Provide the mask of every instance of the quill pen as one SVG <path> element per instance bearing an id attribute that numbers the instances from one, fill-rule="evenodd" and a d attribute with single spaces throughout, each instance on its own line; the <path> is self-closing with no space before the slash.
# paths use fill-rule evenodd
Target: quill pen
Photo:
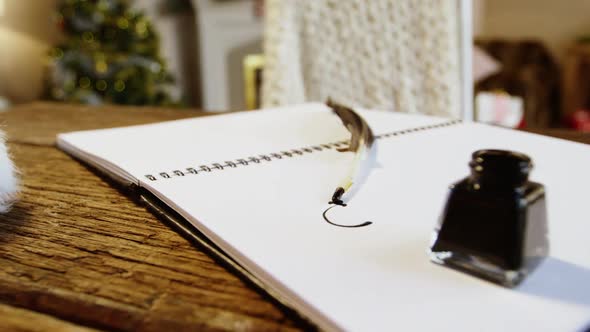
<path id="1" fill-rule="evenodd" d="M 339 117 L 343 124 L 351 134 L 350 142 L 347 148 L 341 149 L 338 151 L 347 152 L 353 152 L 355 155 L 350 171 L 333 193 L 330 203 L 345 206 L 350 199 L 367 178 L 374 163 L 376 154 L 375 138 L 371 129 L 365 120 L 357 113 L 352 109 L 334 102 L 329 99 L 325 104 Z"/>

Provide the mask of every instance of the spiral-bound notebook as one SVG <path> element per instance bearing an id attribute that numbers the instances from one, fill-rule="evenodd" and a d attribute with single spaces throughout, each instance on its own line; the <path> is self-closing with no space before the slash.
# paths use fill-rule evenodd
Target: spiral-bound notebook
<path id="1" fill-rule="evenodd" d="M 332 191 L 349 169 L 353 156 L 340 150 L 350 136 L 337 117 L 321 104 L 307 104 L 290 107 L 183 120 L 129 127 L 59 134 L 58 147 L 123 183 L 138 188 L 142 199 L 157 212 L 197 239 L 270 294 L 323 329 L 367 331 L 386 330 L 542 330 L 577 331 L 590 324 L 590 223 L 587 216 L 590 160 L 590 147 L 582 144 L 478 124 L 456 122 L 434 117 L 365 110 L 360 111 L 377 135 L 377 163 L 364 184 L 346 207 L 337 207 L 327 211 Z M 546 185 L 551 248 L 551 256 L 517 289 L 507 289 L 429 262 L 427 248 L 450 184 L 467 175 L 471 152 L 484 148 L 511 149 L 529 154 L 535 163 L 531 179 Z M 326 218 L 336 224 L 351 225 L 371 220 L 369 227 L 343 228 L 327 223 Z"/>

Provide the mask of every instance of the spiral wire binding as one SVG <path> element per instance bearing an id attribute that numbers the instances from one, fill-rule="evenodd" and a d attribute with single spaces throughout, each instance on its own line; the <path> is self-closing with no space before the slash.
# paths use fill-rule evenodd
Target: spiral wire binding
<path id="1" fill-rule="evenodd" d="M 150 181 L 154 181 L 170 179 L 174 177 L 181 177 L 189 175 L 197 175 L 203 173 L 208 173 L 220 171 L 233 168 L 243 167 L 255 164 L 288 158 L 293 158 L 307 154 L 335 149 L 340 149 L 347 146 L 348 141 L 344 140 L 335 142 L 315 145 L 301 148 L 282 151 L 243 158 L 227 161 L 214 163 L 192 167 L 188 167 L 183 171 L 178 169 L 166 172 L 160 172 L 155 175 L 146 173 L 145 177 Z M 375 135 L 375 139 L 381 139 L 394 137 L 427 130 L 446 127 L 458 124 L 462 122 L 461 120 L 453 120 L 436 124 L 416 127 L 377 135 Z"/>

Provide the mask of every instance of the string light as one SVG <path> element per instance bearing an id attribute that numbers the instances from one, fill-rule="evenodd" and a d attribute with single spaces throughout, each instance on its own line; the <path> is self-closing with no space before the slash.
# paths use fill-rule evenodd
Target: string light
<path id="1" fill-rule="evenodd" d="M 121 92 L 125 90 L 125 83 L 121 80 L 117 80 L 114 85 L 114 87 L 117 92 Z"/>
<path id="2" fill-rule="evenodd" d="M 129 26 L 129 21 L 125 18 L 122 17 L 117 20 L 117 26 L 122 29 L 127 29 Z"/>
<path id="3" fill-rule="evenodd" d="M 94 34 L 91 32 L 84 32 L 82 35 L 82 39 L 86 42 L 90 42 L 94 41 Z"/>
<path id="4" fill-rule="evenodd" d="M 62 58 L 64 54 L 62 49 L 57 47 L 51 50 L 51 55 L 55 58 L 57 59 L 61 59 Z"/>
<path id="5" fill-rule="evenodd" d="M 135 27 L 136 33 L 142 37 L 144 37 L 147 33 L 147 24 L 145 21 L 141 21 L 137 23 Z"/>
<path id="6" fill-rule="evenodd" d="M 108 66 L 106 62 L 107 61 L 102 60 L 100 61 L 98 61 L 95 66 L 97 72 L 103 74 L 101 73 L 105 73 L 108 69 Z"/>
<path id="7" fill-rule="evenodd" d="M 81 88 L 86 89 L 90 87 L 91 83 L 90 79 L 87 77 L 83 77 L 79 79 L 79 84 Z"/>
<path id="8" fill-rule="evenodd" d="M 107 89 L 108 85 L 106 81 L 104 80 L 98 80 L 96 84 L 96 88 L 100 91 L 105 91 Z"/>

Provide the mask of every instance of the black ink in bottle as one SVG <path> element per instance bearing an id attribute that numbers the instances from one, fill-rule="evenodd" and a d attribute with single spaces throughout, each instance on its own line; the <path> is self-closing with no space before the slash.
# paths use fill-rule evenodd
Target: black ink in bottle
<path id="1" fill-rule="evenodd" d="M 471 175 L 451 186 L 448 198 L 438 225 L 434 233 L 430 251 L 430 257 L 432 261 L 488 280 L 509 287 L 514 287 L 524 279 L 548 254 L 549 248 L 544 185 L 527 180 L 533 165 L 530 158 L 524 154 L 501 150 L 480 150 L 473 153 L 470 164 Z"/>

